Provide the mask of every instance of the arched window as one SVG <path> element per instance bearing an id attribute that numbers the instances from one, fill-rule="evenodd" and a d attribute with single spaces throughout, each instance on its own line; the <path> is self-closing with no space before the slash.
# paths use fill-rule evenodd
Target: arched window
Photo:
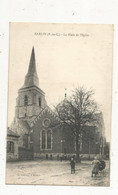
<path id="1" fill-rule="evenodd" d="M 46 147 L 46 142 L 45 144 L 46 140 L 46 136 L 45 131 L 42 131 L 42 149 L 45 149 Z"/>
<path id="2" fill-rule="evenodd" d="M 51 149 L 51 130 L 48 130 L 47 133 L 47 149 Z"/>
<path id="3" fill-rule="evenodd" d="M 14 142 L 8 141 L 7 144 L 7 153 L 14 153 Z"/>
<path id="4" fill-rule="evenodd" d="M 29 96 L 25 95 L 24 100 L 24 106 L 27 106 L 28 104 L 28 97 Z"/>
<path id="5" fill-rule="evenodd" d="M 39 97 L 39 107 L 41 107 L 41 97 Z"/>

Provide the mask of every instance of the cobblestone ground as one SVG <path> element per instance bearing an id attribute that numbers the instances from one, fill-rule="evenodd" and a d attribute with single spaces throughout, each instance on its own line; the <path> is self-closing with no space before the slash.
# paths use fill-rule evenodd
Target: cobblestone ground
<path id="1" fill-rule="evenodd" d="M 109 163 L 107 160 L 105 170 L 97 176 L 95 177 L 91 177 L 91 161 L 83 161 L 79 164 L 76 164 L 76 170 L 75 174 L 71 174 L 70 169 L 70 163 L 69 161 L 65 162 L 66 161 L 59 162 L 61 161 L 54 161 L 38 160 L 36 161 L 15 162 L 13 162 L 7 163 L 6 168 L 6 183 L 9 184 L 35 184 L 39 184 L 44 185 L 42 184 L 53 185 L 74 185 L 95 186 L 109 186 Z"/>

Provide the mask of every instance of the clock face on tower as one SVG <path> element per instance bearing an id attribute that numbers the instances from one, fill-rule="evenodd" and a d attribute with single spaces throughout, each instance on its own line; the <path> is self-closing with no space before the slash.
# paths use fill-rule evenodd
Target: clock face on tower
<path id="1" fill-rule="evenodd" d="M 50 123 L 50 119 L 47 118 L 43 120 L 43 126 L 45 127 L 49 127 Z"/>

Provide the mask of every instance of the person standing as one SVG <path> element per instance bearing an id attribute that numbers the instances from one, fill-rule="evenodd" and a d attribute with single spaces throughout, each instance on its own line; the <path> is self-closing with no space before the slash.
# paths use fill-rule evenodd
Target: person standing
<path id="1" fill-rule="evenodd" d="M 71 163 L 70 161 L 71 169 L 71 174 L 74 173 L 75 173 L 75 162 L 74 158 L 71 158 Z"/>
<path id="2" fill-rule="evenodd" d="M 94 174 L 95 176 L 95 178 L 99 171 L 99 161 L 96 156 L 95 158 L 94 156 L 94 160 L 92 162 L 93 167 L 92 168 L 92 173 L 91 177 L 93 177 Z"/>

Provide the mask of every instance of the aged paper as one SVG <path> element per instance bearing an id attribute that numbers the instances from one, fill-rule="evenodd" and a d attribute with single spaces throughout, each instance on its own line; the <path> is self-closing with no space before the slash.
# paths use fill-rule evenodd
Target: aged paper
<path id="1" fill-rule="evenodd" d="M 111 124 L 111 101 L 112 79 L 113 43 L 113 25 L 100 25 L 78 24 L 58 24 L 24 23 L 10 23 L 10 41 L 9 64 L 8 116 L 7 143 L 6 184 L 38 184 L 61 185 L 107 186 L 109 186 L 110 170 L 110 146 Z M 74 90 L 81 88 L 94 91 L 94 98 L 99 108 L 94 115 L 99 117 L 99 126 L 89 120 L 89 123 L 82 125 L 82 129 L 79 140 L 79 155 L 82 161 L 77 163 L 77 148 L 75 142 L 76 137 L 73 134 L 73 127 L 71 133 L 70 127 L 68 123 L 65 130 L 61 120 L 55 111 L 55 107 L 65 100 L 70 101 L 69 99 L 72 95 Z M 95 168 L 101 161 L 105 163 L 104 169 Z M 54 121 L 60 121 L 60 124 L 51 126 Z M 73 163 L 75 164 L 74 169 L 74 173 L 72 173 Z M 74 121 L 71 116 L 72 121 Z"/>

